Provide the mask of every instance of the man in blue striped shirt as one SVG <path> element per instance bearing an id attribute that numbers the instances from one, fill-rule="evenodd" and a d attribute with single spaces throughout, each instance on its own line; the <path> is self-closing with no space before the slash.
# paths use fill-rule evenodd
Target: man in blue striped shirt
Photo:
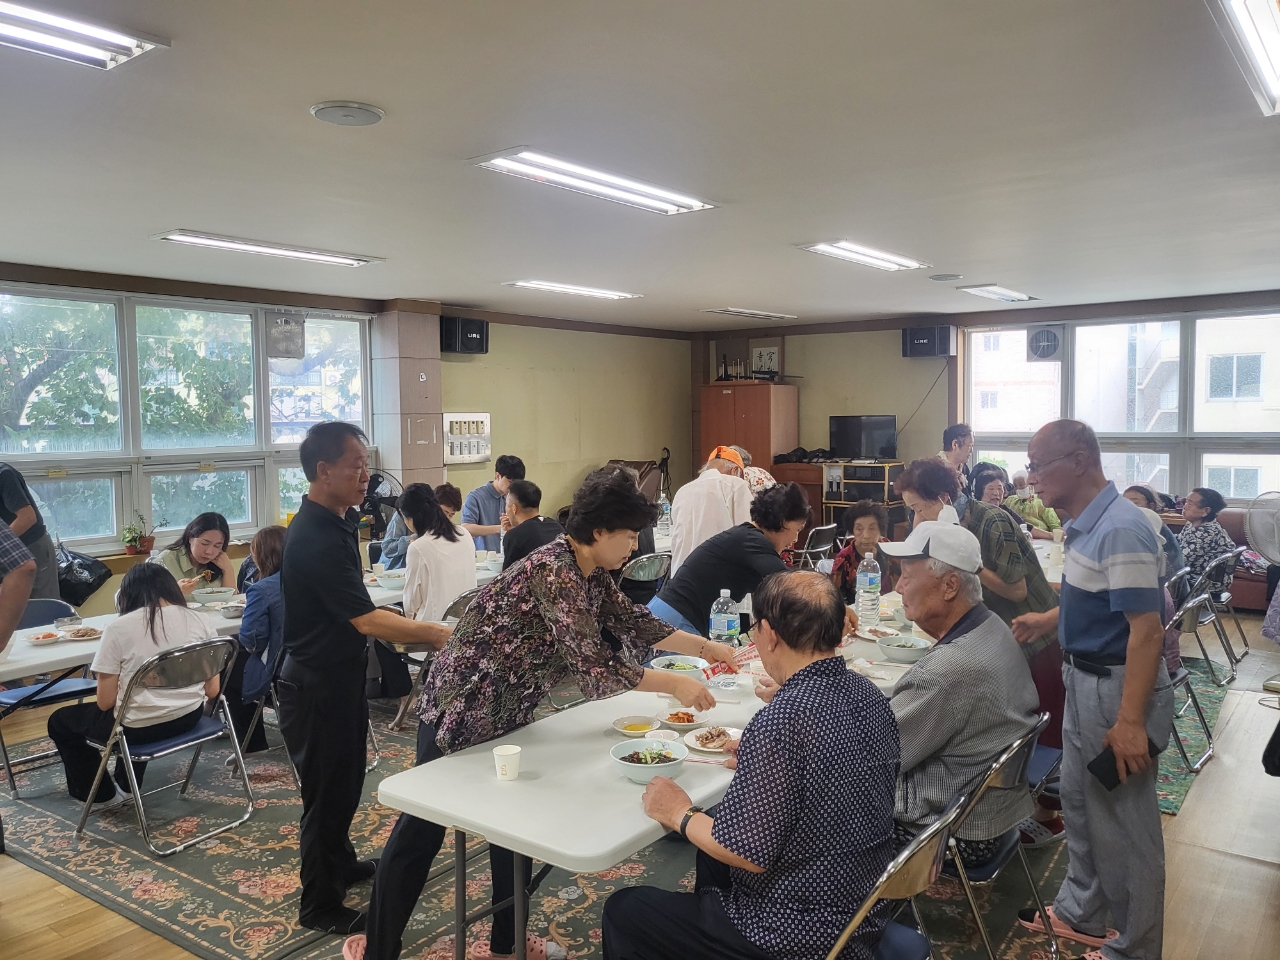
<path id="1" fill-rule="evenodd" d="M 1159 542 L 1140 510 L 1121 496 L 1102 470 L 1099 444 L 1091 427 L 1077 421 L 1058 420 L 1042 428 L 1029 443 L 1028 479 L 1046 505 L 1072 518 L 1065 526 L 1065 557 L 1058 615 L 1058 633 L 1064 656 L 1065 704 L 1061 793 L 1070 861 L 1066 878 L 1049 913 L 1058 935 L 1099 949 L 1106 960 L 1159 960 L 1162 948 L 1165 870 L 1163 841 L 1156 791 L 1157 766 L 1151 751 L 1166 748 L 1172 730 L 1173 694 L 1162 656 L 1162 593 L 1158 582 Z M 1120 784 L 1110 791 L 1086 766 L 1110 748 Z M 1042 929 L 1033 909 L 1019 918 L 1033 929 Z M 1116 929 L 1105 927 L 1108 914 Z"/>

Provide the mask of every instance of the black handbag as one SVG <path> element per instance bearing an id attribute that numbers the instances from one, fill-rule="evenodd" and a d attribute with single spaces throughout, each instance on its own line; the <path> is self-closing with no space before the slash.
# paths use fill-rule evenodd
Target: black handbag
<path id="1" fill-rule="evenodd" d="M 1278 724 L 1264 749 L 1262 760 L 1265 773 L 1273 777 L 1280 777 L 1280 724 Z"/>
<path id="2" fill-rule="evenodd" d="M 60 594 L 63 600 L 77 607 L 82 605 L 104 584 L 111 578 L 111 571 L 106 565 L 96 558 L 67 549 L 59 540 L 56 547 Z"/>

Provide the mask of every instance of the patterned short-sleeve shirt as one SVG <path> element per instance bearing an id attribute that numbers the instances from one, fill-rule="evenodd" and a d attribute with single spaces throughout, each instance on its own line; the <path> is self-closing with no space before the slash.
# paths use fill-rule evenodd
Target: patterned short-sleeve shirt
<path id="1" fill-rule="evenodd" d="M 1222 525 L 1214 519 L 1195 526 L 1188 522 L 1178 534 L 1184 562 L 1191 570 L 1192 583 L 1199 578 L 1214 560 L 1237 549 L 1237 545 Z M 1226 589 L 1232 581 L 1233 575 L 1228 572 L 1213 578 L 1208 585 L 1211 590 L 1218 591 Z"/>
<path id="2" fill-rule="evenodd" d="M 15 569 L 33 560 L 34 556 L 7 524 L 0 523 L 0 578 L 6 576 Z"/>
<path id="3" fill-rule="evenodd" d="M 536 706 L 558 682 L 572 676 L 588 699 L 602 699 L 638 686 L 651 647 L 673 633 L 675 629 L 623 595 L 608 571 L 600 567 L 584 578 L 567 538 L 563 535 L 504 571 L 478 594 L 435 659 L 416 707 L 421 720 L 436 724 L 438 746 L 446 754 L 493 739 L 532 722 Z M 605 627 L 622 645 L 616 652 L 600 635 Z"/>
<path id="4" fill-rule="evenodd" d="M 736 773 L 714 819 L 713 838 L 730 851 L 764 868 L 763 874 L 732 868 L 732 888 L 722 893 L 727 914 L 741 933 L 756 946 L 783 960 L 822 960 L 891 859 L 895 786 L 899 757 L 898 729 L 888 701 L 867 679 L 847 669 L 841 657 L 818 660 L 794 674 L 746 727 L 740 744 Z M 847 960 L 870 960 L 887 916 L 882 903 L 860 926 L 841 956 Z"/>

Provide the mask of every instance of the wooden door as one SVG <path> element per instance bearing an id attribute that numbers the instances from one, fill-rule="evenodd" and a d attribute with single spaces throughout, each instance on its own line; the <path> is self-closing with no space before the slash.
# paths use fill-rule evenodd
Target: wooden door
<path id="1" fill-rule="evenodd" d="M 763 384 L 737 388 L 735 396 L 736 431 L 734 443 L 746 449 L 751 455 L 754 462 L 766 468 L 772 463 L 772 416 L 770 392 L 772 388 Z"/>
<path id="2" fill-rule="evenodd" d="M 702 464 L 717 445 L 730 445 L 736 442 L 735 387 L 722 384 L 711 384 L 702 386 L 700 420 L 700 436 L 701 442 L 700 461 L 695 465 L 695 469 Z"/>

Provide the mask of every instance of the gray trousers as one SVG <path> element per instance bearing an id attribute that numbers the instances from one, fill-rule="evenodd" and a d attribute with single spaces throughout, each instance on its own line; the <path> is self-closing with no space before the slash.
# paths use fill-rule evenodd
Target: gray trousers
<path id="1" fill-rule="evenodd" d="M 1156 792 L 1157 763 L 1108 792 L 1085 767 L 1104 750 L 1104 737 L 1117 720 L 1126 667 L 1113 665 L 1111 678 L 1097 677 L 1064 663 L 1063 676 L 1066 694 L 1063 728 L 1063 757 L 1060 789 L 1069 858 L 1068 871 L 1053 906 L 1056 916 L 1077 930 L 1095 936 L 1104 936 L 1110 919 L 1119 935 L 1101 948 L 1109 960 L 1160 960 L 1162 949 L 1165 883 L 1164 845 Z M 1173 693 L 1163 661 L 1146 712 L 1147 735 L 1163 751 L 1173 731 Z"/>
<path id="2" fill-rule="evenodd" d="M 56 551 L 51 536 L 47 533 L 28 547 L 36 561 L 37 567 L 36 576 L 32 587 L 31 598 L 61 599 L 60 592 Z"/>

